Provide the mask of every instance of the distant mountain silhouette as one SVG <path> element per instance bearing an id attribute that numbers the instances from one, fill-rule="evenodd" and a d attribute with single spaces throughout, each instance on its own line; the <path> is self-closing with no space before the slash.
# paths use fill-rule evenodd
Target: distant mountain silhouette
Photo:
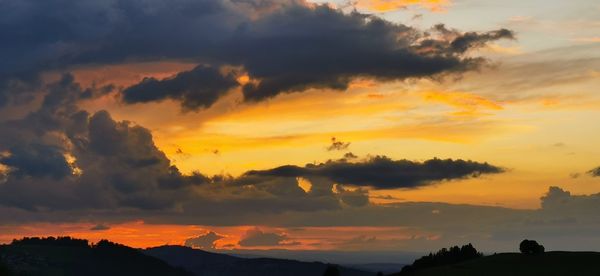
<path id="1" fill-rule="evenodd" d="M 319 262 L 304 262 L 292 260 L 269 258 L 244 258 L 231 256 L 223 254 L 213 253 L 181 246 L 162 246 L 144 250 L 144 253 L 165 261 L 171 265 L 177 267 L 181 267 L 199 276 L 255 276 L 274 275 L 297 276 L 320 276 L 324 274 L 329 265 Z M 375 273 L 344 267 L 338 267 L 341 276 L 374 276 Z"/>
<path id="2" fill-rule="evenodd" d="M 0 245 L 0 276 L 19 276 L 23 275 L 38 276 L 101 276 L 128 276 L 132 275 L 155 276 L 190 276 L 194 275 L 203 276 L 252 276 L 257 275 L 321 276 L 330 268 L 335 267 L 342 276 L 366 276 L 375 274 L 355 269 L 330 265 L 318 262 L 305 262 L 290 260 L 270 258 L 244 258 L 203 251 L 181 246 L 164 246 L 142 250 L 132 248 L 105 240 L 100 241 L 96 244 L 91 244 L 86 240 L 67 237 L 27 238 L 13 241 L 10 245 Z"/>
<path id="3" fill-rule="evenodd" d="M 357 264 L 345 265 L 344 266 L 366 271 L 375 272 L 373 273 L 381 272 L 385 274 L 388 274 L 393 273 L 399 271 L 405 266 L 407 266 L 405 264 L 395 263 L 365 263 L 361 264 Z"/>
<path id="4" fill-rule="evenodd" d="M 129 275 L 160 276 L 171 275 L 176 276 L 193 275 L 180 268 L 174 268 L 163 261 L 144 254 L 138 250 L 107 241 L 101 241 L 97 244 L 91 245 L 85 240 L 64 237 L 62 238 L 29 238 L 14 241 L 11 245 L 0 245 L 0 276 L 11 275 L 51 276 L 55 275 L 68 276 L 122 276 Z"/>

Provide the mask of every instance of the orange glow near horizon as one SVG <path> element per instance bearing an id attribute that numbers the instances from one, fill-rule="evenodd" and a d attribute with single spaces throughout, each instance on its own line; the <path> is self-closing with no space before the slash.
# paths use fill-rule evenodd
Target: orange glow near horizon
<path id="1" fill-rule="evenodd" d="M 439 237 L 434 233 L 424 233 L 402 227 L 294 227 L 288 228 L 261 226 L 206 226 L 184 225 L 146 224 L 142 220 L 108 225 L 109 229 L 103 230 L 91 230 L 96 224 L 86 223 L 37 223 L 12 226 L 8 225 L 0 226 L 0 244 L 8 244 L 14 239 L 30 237 L 68 236 L 87 240 L 94 243 L 104 239 L 136 248 L 146 248 L 167 245 L 184 245 L 187 239 L 197 237 L 212 231 L 223 237 L 215 242 L 215 248 L 198 248 L 208 250 L 228 250 L 251 249 L 265 250 L 272 249 L 307 250 L 363 250 L 364 244 L 356 243 L 357 240 L 366 239 L 392 240 L 396 242 L 407 241 L 418 239 L 429 239 L 434 240 Z M 248 230 L 258 229 L 266 233 L 276 233 L 285 237 L 280 245 L 242 247 L 239 243 L 247 234 Z"/>

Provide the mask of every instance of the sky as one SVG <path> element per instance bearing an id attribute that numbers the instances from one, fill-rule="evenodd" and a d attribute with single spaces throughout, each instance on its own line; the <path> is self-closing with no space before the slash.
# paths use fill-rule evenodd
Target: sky
<path id="1" fill-rule="evenodd" d="M 329 1 L 277 0 L 78 0 L 0 0 L 0 179 L 0 243 L 25 236 L 68 235 L 97 241 L 104 238 L 135 247 L 179 244 L 219 252 L 278 249 L 365 252 L 423 252 L 470 242 L 485 252 L 516 251 L 519 240 L 538 239 L 548 250 L 600 250 L 600 151 L 596 145 L 600 139 L 600 4 L 594 1 L 388 0 Z"/>

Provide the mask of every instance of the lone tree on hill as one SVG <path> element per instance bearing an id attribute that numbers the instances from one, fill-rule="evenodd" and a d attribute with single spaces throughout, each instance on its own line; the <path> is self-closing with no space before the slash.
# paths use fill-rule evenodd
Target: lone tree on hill
<path id="1" fill-rule="evenodd" d="M 529 240 L 525 239 L 520 243 L 519 248 L 521 253 L 529 255 L 534 255 L 541 254 L 545 252 L 545 248 L 534 240 Z"/>

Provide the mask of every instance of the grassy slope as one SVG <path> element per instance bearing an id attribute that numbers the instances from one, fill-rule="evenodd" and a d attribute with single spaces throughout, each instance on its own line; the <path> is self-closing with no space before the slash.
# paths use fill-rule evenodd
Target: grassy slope
<path id="1" fill-rule="evenodd" d="M 537 275 L 600 275 L 600 253 L 596 252 L 557 252 L 548 252 L 542 255 L 530 256 L 517 253 L 506 253 L 496 254 L 454 265 L 440 267 L 421 270 L 408 275 L 420 276 L 439 275 L 451 276 L 456 275 L 466 276 L 471 275 L 484 275 L 488 276 L 501 275 L 524 275 L 528 276 Z"/>

